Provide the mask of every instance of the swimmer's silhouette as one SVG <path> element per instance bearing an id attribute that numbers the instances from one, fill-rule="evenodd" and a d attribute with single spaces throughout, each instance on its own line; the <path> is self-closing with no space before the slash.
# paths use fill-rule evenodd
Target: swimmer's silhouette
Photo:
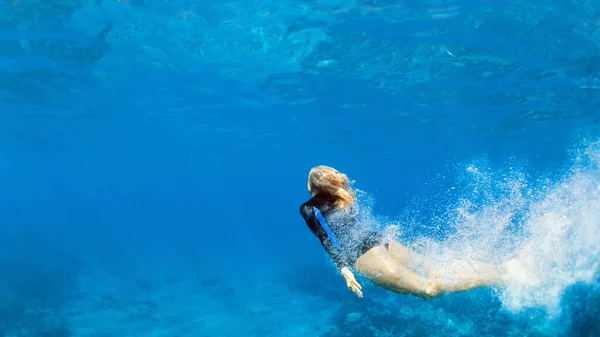
<path id="1" fill-rule="evenodd" d="M 308 226 L 319 240 L 344 278 L 349 289 L 362 298 L 362 286 L 357 282 L 351 269 L 352 267 L 381 287 L 398 293 L 415 295 L 427 299 L 436 297 L 447 293 L 463 291 L 483 286 L 498 284 L 510 281 L 516 281 L 535 285 L 535 281 L 528 278 L 525 271 L 517 260 L 510 260 L 499 265 L 493 265 L 478 261 L 455 261 L 450 275 L 419 254 L 410 250 L 399 242 L 386 239 L 382 234 L 365 230 L 357 216 L 355 194 L 346 175 L 329 166 L 315 166 L 310 170 L 307 187 L 312 197 L 300 206 L 300 211 Z M 423 270 L 424 275 L 420 275 L 413 270 L 415 265 Z"/>

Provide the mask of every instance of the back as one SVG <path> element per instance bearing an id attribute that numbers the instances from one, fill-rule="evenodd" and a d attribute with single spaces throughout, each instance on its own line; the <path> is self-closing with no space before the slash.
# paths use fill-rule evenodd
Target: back
<path id="1" fill-rule="evenodd" d="M 321 242 L 323 246 L 332 258 L 338 267 L 342 264 L 351 262 L 357 259 L 362 253 L 361 248 L 364 242 L 371 234 L 368 227 L 361 223 L 358 217 L 358 207 L 353 203 L 345 209 L 340 210 L 335 207 L 333 199 L 326 195 L 318 194 L 301 205 L 300 212 L 306 223 L 313 233 Z M 322 216 L 320 222 L 319 215 Z"/>

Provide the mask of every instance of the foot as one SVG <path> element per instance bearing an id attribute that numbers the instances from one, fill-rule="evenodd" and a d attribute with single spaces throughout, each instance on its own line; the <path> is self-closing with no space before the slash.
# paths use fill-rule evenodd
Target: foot
<path id="1" fill-rule="evenodd" d="M 540 281 L 531 273 L 527 270 L 519 260 L 515 259 L 511 259 L 501 264 L 501 268 L 505 271 L 505 281 L 510 282 L 516 282 L 524 285 L 531 286 L 535 287 L 540 285 Z"/>

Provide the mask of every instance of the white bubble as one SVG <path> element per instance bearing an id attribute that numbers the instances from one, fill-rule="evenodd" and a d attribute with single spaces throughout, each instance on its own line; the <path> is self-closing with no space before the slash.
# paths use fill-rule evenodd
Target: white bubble
<path id="1" fill-rule="evenodd" d="M 334 60 L 329 59 L 325 60 L 320 60 L 317 65 L 319 67 L 329 67 L 335 65 L 337 62 Z"/>

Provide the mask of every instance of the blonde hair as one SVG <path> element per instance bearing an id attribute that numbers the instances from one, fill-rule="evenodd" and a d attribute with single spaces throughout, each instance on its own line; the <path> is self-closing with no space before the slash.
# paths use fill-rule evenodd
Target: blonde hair
<path id="1" fill-rule="evenodd" d="M 340 209 L 344 208 L 355 201 L 355 193 L 350 186 L 352 184 L 346 175 L 331 167 L 322 165 L 320 165 L 312 168 L 309 173 L 308 181 L 311 191 L 327 194 L 335 198 L 335 206 Z"/>

